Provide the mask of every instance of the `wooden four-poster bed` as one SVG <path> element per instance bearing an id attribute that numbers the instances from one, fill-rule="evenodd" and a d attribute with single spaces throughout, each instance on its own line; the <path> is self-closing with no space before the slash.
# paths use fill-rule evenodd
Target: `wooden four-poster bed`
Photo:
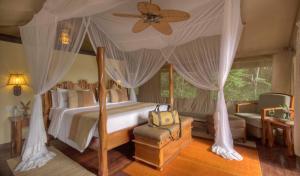
<path id="1" fill-rule="evenodd" d="M 118 130 L 108 134 L 107 127 L 108 118 L 106 100 L 107 88 L 106 83 L 105 72 L 105 68 L 104 47 L 98 47 L 97 50 L 97 57 L 96 55 L 98 70 L 98 83 L 88 83 L 85 81 L 79 81 L 77 86 L 83 89 L 88 89 L 92 90 L 96 94 L 99 104 L 99 111 L 98 130 L 99 138 L 93 137 L 88 147 L 98 151 L 99 166 L 98 167 L 98 175 L 108 175 L 108 163 L 107 152 L 112 149 L 129 142 L 133 139 L 133 129 L 140 124 L 135 125 Z M 51 105 L 51 98 L 50 91 L 44 94 L 43 99 L 44 119 L 45 127 L 48 127 L 51 119 L 50 120 L 49 116 Z M 174 102 L 173 75 L 173 66 L 169 64 L 169 90 L 170 94 L 169 103 L 172 107 Z M 56 86 L 58 87 L 68 89 L 73 89 L 75 84 L 69 82 L 65 82 Z M 52 137 L 49 134 L 48 139 Z M 98 89 L 98 91 L 95 90 Z"/>

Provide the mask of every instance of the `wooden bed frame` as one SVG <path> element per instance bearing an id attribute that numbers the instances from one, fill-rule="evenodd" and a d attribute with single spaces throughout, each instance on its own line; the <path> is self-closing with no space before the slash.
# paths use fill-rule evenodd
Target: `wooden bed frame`
<path id="1" fill-rule="evenodd" d="M 99 138 L 94 137 L 88 147 L 98 151 L 99 166 L 98 167 L 98 175 L 108 176 L 108 166 L 107 151 L 129 142 L 133 139 L 133 135 L 132 131 L 136 126 L 131 127 L 114 132 L 110 134 L 107 133 L 107 128 L 106 97 L 106 89 L 111 87 L 114 83 L 112 80 L 108 81 L 108 86 L 106 86 L 105 70 L 104 47 L 98 47 L 97 50 L 97 56 L 96 56 L 98 68 L 98 83 L 89 83 L 85 80 L 79 80 L 78 83 L 73 83 L 70 81 L 66 81 L 55 86 L 61 88 L 72 89 L 76 87 L 76 86 L 85 89 L 89 89 L 93 91 L 97 97 L 96 99 L 99 100 L 99 117 L 98 126 Z M 43 99 L 44 123 L 47 130 L 50 122 L 49 115 L 50 110 L 51 106 L 51 97 L 50 90 L 44 94 Z M 169 103 L 173 108 L 174 99 L 173 76 L 173 66 L 169 64 L 169 90 L 170 94 Z M 48 141 L 51 137 L 48 134 Z M 98 91 L 96 90 L 98 86 Z"/>

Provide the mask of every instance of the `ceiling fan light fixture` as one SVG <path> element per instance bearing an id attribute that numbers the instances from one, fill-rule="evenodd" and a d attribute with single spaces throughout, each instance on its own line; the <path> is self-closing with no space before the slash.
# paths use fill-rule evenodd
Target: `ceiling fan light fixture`
<path id="1" fill-rule="evenodd" d="M 148 13 L 150 14 L 145 14 L 144 18 L 144 22 L 147 23 L 151 23 L 149 24 L 154 23 L 159 23 L 162 17 L 163 16 L 152 14 Z"/>

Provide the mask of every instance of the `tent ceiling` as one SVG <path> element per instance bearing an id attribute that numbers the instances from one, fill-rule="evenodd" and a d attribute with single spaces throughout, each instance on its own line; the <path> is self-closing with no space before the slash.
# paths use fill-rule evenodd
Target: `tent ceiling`
<path id="1" fill-rule="evenodd" d="M 280 50 L 286 47 L 289 47 L 295 20 L 299 5 L 299 0 L 287 0 L 283 1 L 277 0 L 276 1 L 272 0 L 242 0 L 242 17 L 246 25 L 244 29 L 238 51 L 238 57 L 242 57 L 265 54 L 271 54 Z M 39 11 L 43 4 L 43 1 L 39 0 L 26 0 L 22 1 L 14 0 L 8 1 L 0 1 L 0 34 L 5 34 L 15 36 L 19 36 L 19 29 L 13 25 L 23 24 L 31 20 L 33 14 Z M 81 49 L 88 50 L 92 50 L 92 49 L 87 39 Z"/>
<path id="2" fill-rule="evenodd" d="M 143 48 L 152 49 L 161 49 L 170 46 L 183 44 L 199 37 L 202 37 L 216 35 L 220 35 L 222 30 L 223 10 L 224 0 L 189 0 L 189 4 L 181 0 L 156 0 L 156 3 L 160 5 L 161 9 L 175 9 L 182 10 L 189 13 L 191 16 L 189 20 L 178 22 L 172 22 L 170 25 L 173 31 L 172 35 L 164 35 L 160 33 L 152 27 L 150 27 L 139 33 L 133 33 L 132 28 L 138 19 L 136 18 L 124 18 L 113 16 L 112 13 L 119 12 L 133 14 L 139 14 L 137 7 L 137 1 L 130 1 L 117 6 L 102 13 L 96 14 L 92 16 L 91 21 L 95 22 L 99 27 L 114 43 L 120 49 L 129 51 Z"/>

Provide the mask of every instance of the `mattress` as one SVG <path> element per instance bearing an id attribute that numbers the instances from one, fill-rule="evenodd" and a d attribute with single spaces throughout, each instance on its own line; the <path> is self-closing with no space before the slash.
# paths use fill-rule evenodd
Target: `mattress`
<path id="1" fill-rule="evenodd" d="M 94 111 L 99 109 L 98 105 L 94 106 L 75 108 L 52 108 L 50 111 L 49 117 L 51 121 L 48 131 L 49 134 L 56 138 L 57 138 L 67 144 L 81 152 L 85 150 L 80 149 L 78 145 L 74 142 L 68 138 L 69 136 L 72 120 L 75 114 L 79 113 L 84 112 Z M 156 104 L 152 103 L 154 104 L 137 110 L 113 114 L 108 116 L 107 123 L 107 131 L 109 134 L 117 131 L 138 125 L 147 122 L 148 118 L 148 112 L 155 109 Z M 87 142 L 84 148 L 87 148 L 93 136 L 98 137 L 97 123 L 95 123 L 89 134 Z M 128 101 L 129 102 L 111 103 L 107 103 L 107 109 L 120 107 L 123 106 L 128 106 L 136 103 Z M 161 106 L 161 110 L 166 110 L 168 106 Z"/>

